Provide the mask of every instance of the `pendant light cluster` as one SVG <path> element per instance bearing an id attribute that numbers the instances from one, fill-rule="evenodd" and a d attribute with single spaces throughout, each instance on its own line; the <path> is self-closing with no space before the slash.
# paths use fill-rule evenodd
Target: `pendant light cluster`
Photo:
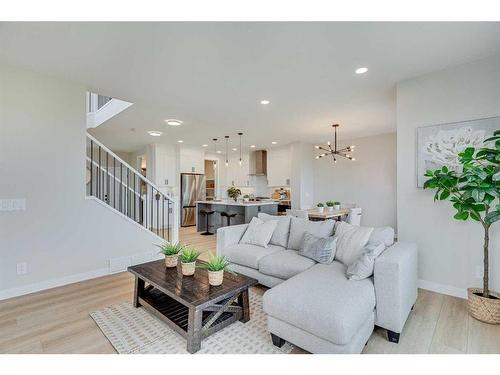
<path id="1" fill-rule="evenodd" d="M 225 143 L 225 164 L 227 168 L 229 165 L 229 142 L 230 136 L 226 135 L 225 137 L 224 135 Z M 241 167 L 243 163 L 242 154 L 242 139 L 243 133 L 241 132 L 236 133 L 239 137 L 239 164 Z M 217 150 L 217 144 L 218 138 L 213 138 L 212 140 L 214 144 L 214 153 L 221 153 L 221 151 Z M 233 151 L 236 151 L 236 148 L 233 148 Z M 216 166 L 214 163 L 214 168 L 216 168 Z"/>
<path id="2" fill-rule="evenodd" d="M 320 145 L 315 146 L 316 149 L 324 151 L 322 154 L 316 156 L 315 159 L 319 159 L 331 155 L 335 164 L 337 161 L 336 156 L 340 156 L 355 162 L 355 158 L 350 155 L 350 152 L 353 152 L 355 147 L 354 145 L 343 148 L 338 150 L 337 147 L 337 128 L 341 125 L 337 124 L 333 124 L 332 126 L 334 129 L 334 140 L 333 149 L 331 143 L 332 142 L 328 141 L 326 146 L 318 146 Z"/>

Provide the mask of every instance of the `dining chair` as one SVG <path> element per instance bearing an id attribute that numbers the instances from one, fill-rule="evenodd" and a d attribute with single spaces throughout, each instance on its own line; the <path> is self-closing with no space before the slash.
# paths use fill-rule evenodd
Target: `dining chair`
<path id="1" fill-rule="evenodd" d="M 286 211 L 286 215 L 289 216 L 293 216 L 297 218 L 308 219 L 308 214 L 307 210 L 288 209 Z"/>
<path id="2" fill-rule="evenodd" d="M 362 208 L 356 207 L 350 209 L 350 212 L 347 217 L 345 221 L 352 225 L 359 226 L 360 226 L 362 213 Z"/>

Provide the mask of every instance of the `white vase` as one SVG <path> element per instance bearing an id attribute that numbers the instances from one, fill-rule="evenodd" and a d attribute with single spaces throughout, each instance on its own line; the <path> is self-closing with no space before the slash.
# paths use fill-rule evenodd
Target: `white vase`
<path id="1" fill-rule="evenodd" d="M 336 210 L 340 210 L 341 206 L 339 205 L 335 205 L 332 207 Z"/>
<path id="2" fill-rule="evenodd" d="M 329 212 L 333 212 L 334 208 L 334 206 L 328 206 L 328 210 Z"/>
<path id="3" fill-rule="evenodd" d="M 319 213 L 323 213 L 324 211 L 324 207 L 317 207 L 317 209 Z"/>

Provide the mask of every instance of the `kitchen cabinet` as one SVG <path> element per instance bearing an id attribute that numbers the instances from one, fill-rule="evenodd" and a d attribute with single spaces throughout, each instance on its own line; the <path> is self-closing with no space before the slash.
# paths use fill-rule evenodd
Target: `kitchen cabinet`
<path id="1" fill-rule="evenodd" d="M 157 145 L 154 149 L 154 156 L 155 182 L 158 186 L 163 187 L 172 187 L 176 185 L 176 164 L 175 149 Z"/>
<path id="2" fill-rule="evenodd" d="M 284 148 L 279 148 L 268 150 L 267 155 L 267 172 L 268 186 L 290 186 L 291 172 L 291 166 L 290 161 L 291 155 L 289 147 L 282 147 Z"/>
<path id="3" fill-rule="evenodd" d="M 202 150 L 191 148 L 181 147 L 179 151 L 179 155 L 180 161 L 179 165 L 180 167 L 180 173 L 191 173 L 204 174 L 204 168 L 205 152 Z"/>

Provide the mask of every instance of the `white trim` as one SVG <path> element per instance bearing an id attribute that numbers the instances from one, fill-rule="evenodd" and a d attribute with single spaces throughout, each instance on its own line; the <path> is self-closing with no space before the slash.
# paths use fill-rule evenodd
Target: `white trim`
<path id="1" fill-rule="evenodd" d="M 62 277 L 50 280 L 43 281 L 27 285 L 4 290 L 0 292 L 0 300 L 16 297 L 45 290 L 78 282 L 96 278 L 112 274 L 118 272 L 110 272 L 108 267 L 77 274 Z"/>
<path id="2" fill-rule="evenodd" d="M 418 287 L 422 289 L 428 290 L 439 293 L 456 297 L 464 299 L 467 299 L 467 290 L 465 289 L 459 288 L 452 286 L 438 283 L 430 281 L 419 279 L 418 282 Z"/>
<path id="3" fill-rule="evenodd" d="M 105 202 L 93 196 L 86 196 L 85 199 L 88 200 L 94 201 L 107 208 L 132 224 L 155 237 L 161 241 L 162 241 L 166 240 L 157 235 L 153 232 L 147 228 L 136 222 L 132 219 L 122 213 L 111 206 Z M 172 226 L 172 229 L 174 229 L 174 226 Z"/>

